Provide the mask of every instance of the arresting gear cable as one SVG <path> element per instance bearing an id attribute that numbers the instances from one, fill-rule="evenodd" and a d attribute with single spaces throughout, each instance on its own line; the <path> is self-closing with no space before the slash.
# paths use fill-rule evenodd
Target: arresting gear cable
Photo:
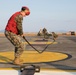
<path id="1" fill-rule="evenodd" d="M 56 40 L 51 41 L 53 42 L 51 43 L 47 45 L 46 45 L 44 49 L 40 51 L 38 50 L 31 44 L 29 42 L 25 37 L 24 35 L 23 38 L 33 49 L 39 53 L 43 53 L 48 47 L 50 45 L 54 43 L 55 41 Z"/>

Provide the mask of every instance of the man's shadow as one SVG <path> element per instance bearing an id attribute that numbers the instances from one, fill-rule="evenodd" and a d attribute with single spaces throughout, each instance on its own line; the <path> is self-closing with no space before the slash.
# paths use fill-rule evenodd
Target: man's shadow
<path id="1" fill-rule="evenodd" d="M 5 65 L 1 67 L 6 68 L 11 68 L 18 71 L 18 75 L 21 75 L 19 69 L 21 67 L 13 64 L 13 60 L 8 58 L 9 57 L 7 57 L 0 55 L 0 60 L 1 60 L 0 64 L 4 65 L 3 64 Z M 8 67 L 5 66 L 8 65 Z M 11 67 L 9 66 L 10 64 L 11 66 Z M 12 67 L 13 65 L 15 67 Z"/>
<path id="2" fill-rule="evenodd" d="M 0 56 L 0 60 L 4 61 L 4 62 L 2 62 L 0 62 L 0 63 L 4 63 L 5 62 L 5 63 L 8 63 L 13 61 L 13 60 L 1 55 Z"/>
<path id="3" fill-rule="evenodd" d="M 34 75 L 35 71 L 34 67 L 29 68 L 22 72 L 21 73 L 21 68 L 22 66 L 13 64 L 13 60 L 8 58 L 9 57 L 7 57 L 0 55 L 0 61 L 1 59 L 0 64 L 4 65 L 3 64 L 5 65 L 1 67 L 6 68 L 11 68 L 17 71 L 18 73 L 18 75 Z M 29 67 L 31 65 L 28 66 L 27 64 L 26 66 Z M 25 65 L 24 64 L 23 68 L 25 66 Z M 6 66 L 7 64 L 8 66 L 9 67 Z M 12 66 L 9 66 L 10 65 Z"/>

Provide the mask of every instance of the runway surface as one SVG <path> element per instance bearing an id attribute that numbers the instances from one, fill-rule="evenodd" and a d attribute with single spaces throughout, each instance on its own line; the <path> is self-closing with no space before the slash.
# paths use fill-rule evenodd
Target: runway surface
<path id="1" fill-rule="evenodd" d="M 75 71 L 76 69 L 76 36 L 59 36 L 56 41 L 56 43 L 49 45 L 47 49 L 42 53 L 40 54 L 38 53 L 32 48 L 27 44 L 26 48 L 24 53 L 26 53 L 21 57 L 23 58 L 25 62 L 24 61 L 25 65 L 27 65 L 32 64 L 40 66 L 40 68 L 54 70 L 56 69 L 65 71 L 70 70 L 71 70 Z M 14 51 L 14 46 L 8 41 L 6 37 L 2 36 L 0 36 L 0 68 L 17 68 L 19 67 L 12 64 L 13 56 L 12 54 Z M 27 40 L 34 43 L 33 46 L 39 50 L 41 50 L 39 51 L 43 50 L 48 43 L 43 43 L 41 45 L 40 42 L 46 42 L 44 41 L 39 41 L 43 39 L 37 36 L 26 36 Z M 47 38 L 48 42 L 52 42 L 53 41 L 49 39 L 49 41 Z M 9 57 L 8 59 L 9 56 L 12 57 L 11 61 Z M 22 40 L 25 42 L 23 39 Z M 59 54 L 54 54 L 57 53 Z M 39 43 L 37 43 L 38 41 Z M 24 56 L 25 54 L 25 58 Z M 42 73 L 41 75 L 43 75 Z M 73 75 L 75 75 L 74 73 Z M 11 55 L 8 55 L 9 54 Z M 33 60 L 30 60 L 31 59 Z"/>

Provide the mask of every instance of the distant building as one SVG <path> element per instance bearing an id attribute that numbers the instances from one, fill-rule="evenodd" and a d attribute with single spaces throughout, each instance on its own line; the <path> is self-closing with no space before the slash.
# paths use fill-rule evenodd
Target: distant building
<path id="1" fill-rule="evenodd" d="M 66 34 L 69 35 L 76 35 L 76 32 L 74 31 L 70 31 Z"/>

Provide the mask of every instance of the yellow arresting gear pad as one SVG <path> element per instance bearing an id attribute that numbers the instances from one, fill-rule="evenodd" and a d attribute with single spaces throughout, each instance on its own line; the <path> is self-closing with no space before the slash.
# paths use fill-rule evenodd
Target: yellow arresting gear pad
<path id="1" fill-rule="evenodd" d="M 44 52 L 40 54 L 38 52 L 34 51 L 24 51 L 21 57 L 22 60 L 23 58 L 24 62 L 22 63 L 35 63 L 46 62 L 50 62 L 62 60 L 68 58 L 68 55 L 63 53 L 55 52 Z M 0 62 L 3 63 L 1 62 L 5 63 L 9 63 L 13 61 L 14 59 L 14 52 L 12 51 L 8 51 L 10 52 L 0 52 Z"/>

